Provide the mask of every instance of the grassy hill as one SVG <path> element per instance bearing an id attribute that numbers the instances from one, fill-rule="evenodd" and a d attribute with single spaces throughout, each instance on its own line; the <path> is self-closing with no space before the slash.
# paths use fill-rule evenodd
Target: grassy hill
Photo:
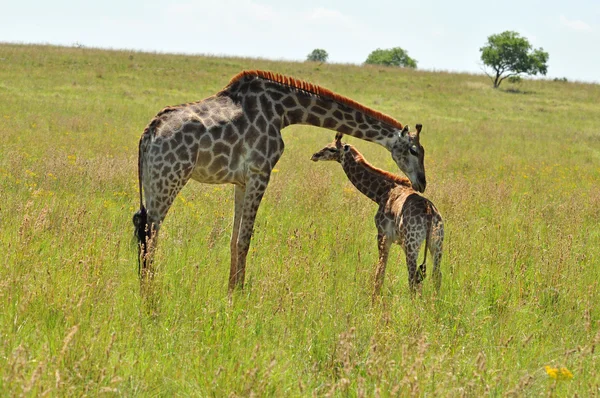
<path id="1" fill-rule="evenodd" d="M 595 395 L 600 389 L 600 184 L 600 85 L 533 80 L 495 90 L 486 76 L 345 65 L 336 65 L 1 44 L 0 49 L 0 259 L 0 395 L 199 395 L 203 396 L 408 395 Z M 157 259 L 158 275 L 150 292 L 140 294 L 131 216 L 137 208 L 137 141 L 147 122 L 164 106 L 202 99 L 223 87 L 240 69 L 268 69 L 319 84 L 392 116 L 411 126 L 422 122 L 428 185 L 426 194 L 442 212 L 446 226 L 442 290 L 438 296 L 427 278 L 421 297 L 410 299 L 404 255 L 397 245 L 390 256 L 382 303 L 372 306 L 370 296 L 377 252 L 373 217 L 377 208 L 349 184 L 338 164 L 309 162 L 310 155 L 334 138 L 332 131 L 293 125 L 282 132 L 287 148 L 275 171 L 259 212 L 248 264 L 246 288 L 228 304 L 229 240 L 233 214 L 233 187 L 190 183 L 181 193 L 162 227 Z M 398 172 L 386 150 L 364 141 L 350 139 L 375 166 Z M 552 369 L 566 368 L 574 376 L 562 381 Z"/>

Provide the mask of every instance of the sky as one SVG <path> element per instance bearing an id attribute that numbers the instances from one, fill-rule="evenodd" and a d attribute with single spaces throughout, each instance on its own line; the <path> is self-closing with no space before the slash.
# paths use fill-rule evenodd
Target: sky
<path id="1" fill-rule="evenodd" d="M 372 50 L 401 47 L 417 62 L 420 70 L 483 73 L 479 49 L 486 44 L 488 36 L 508 30 L 516 31 L 528 39 L 534 48 L 543 48 L 549 55 L 547 78 L 566 78 L 571 81 L 600 83 L 600 0 L 514 0 L 496 1 L 472 0 L 320 0 L 289 1 L 285 0 L 192 0 L 167 1 L 147 0 L 103 0 L 99 1 L 71 0 L 4 1 L 0 18 L 0 42 L 49 44 L 171 53 L 200 54 L 223 56 L 257 57 L 277 60 L 302 61 L 315 48 L 325 49 L 329 55 L 329 62 L 362 64 Z"/>

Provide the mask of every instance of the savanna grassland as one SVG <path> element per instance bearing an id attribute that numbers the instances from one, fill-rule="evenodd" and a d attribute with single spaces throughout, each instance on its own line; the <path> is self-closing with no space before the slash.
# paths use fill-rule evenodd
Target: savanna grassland
<path id="1" fill-rule="evenodd" d="M 0 395 L 256 396 L 483 396 L 598 396 L 600 390 L 600 85 L 531 80 L 494 90 L 487 76 L 343 65 L 335 65 L 2 44 L 0 54 Z M 337 164 L 310 162 L 311 154 L 333 139 L 333 131 L 294 125 L 282 131 L 287 148 L 275 171 L 260 209 L 248 263 L 245 289 L 228 302 L 229 243 L 233 214 L 233 187 L 188 183 L 164 222 L 156 258 L 157 275 L 149 291 L 141 294 L 131 216 L 137 209 L 137 142 L 146 124 L 162 107 L 201 99 L 218 91 L 241 69 L 269 69 L 319 84 L 390 115 L 411 126 L 422 122 L 428 185 L 426 193 L 444 216 L 446 229 L 442 290 L 436 295 L 430 279 L 425 280 L 421 296 L 410 298 L 403 254 L 397 245 L 392 249 L 381 302 L 372 306 L 371 297 L 376 252 L 375 205 L 352 187 Z M 384 147 L 349 138 L 378 167 L 399 172 Z"/>

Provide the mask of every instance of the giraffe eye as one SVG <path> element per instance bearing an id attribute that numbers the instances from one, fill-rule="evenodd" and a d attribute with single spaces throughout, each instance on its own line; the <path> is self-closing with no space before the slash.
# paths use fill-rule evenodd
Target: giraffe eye
<path id="1" fill-rule="evenodd" d="M 416 150 L 416 146 L 413 146 L 409 147 L 409 152 L 414 156 L 418 156 L 418 151 Z"/>

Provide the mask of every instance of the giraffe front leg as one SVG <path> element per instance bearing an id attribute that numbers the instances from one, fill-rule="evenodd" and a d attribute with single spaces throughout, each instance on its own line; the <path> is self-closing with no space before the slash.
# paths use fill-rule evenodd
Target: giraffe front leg
<path id="1" fill-rule="evenodd" d="M 234 218 L 233 227 L 230 244 L 230 259 L 231 263 L 230 267 L 229 286 L 229 292 L 231 293 L 235 287 L 238 273 L 238 250 L 237 250 L 240 227 L 244 206 L 244 198 L 246 191 L 244 187 L 237 185 L 235 187 L 234 212 Z"/>
<path id="2" fill-rule="evenodd" d="M 388 259 L 389 251 L 392 243 L 388 236 L 382 232 L 379 232 L 377 237 L 378 243 L 379 258 L 378 263 L 376 269 L 374 290 L 372 298 L 374 302 L 379 295 L 380 295 L 382 286 L 384 281 L 385 271 Z"/>
<path id="3" fill-rule="evenodd" d="M 233 267 L 233 259 L 230 271 L 230 281 L 229 290 L 230 294 L 235 288 L 243 288 L 245 277 L 246 258 L 248 253 L 253 232 L 256 215 L 268 183 L 268 175 L 250 178 L 245 191 L 243 201 L 241 218 L 239 222 L 238 237 L 237 235 L 235 270 Z M 236 201 L 236 209 L 238 205 Z"/>
<path id="4" fill-rule="evenodd" d="M 173 163 L 157 162 L 150 156 L 142 174 L 142 184 L 145 202 L 145 209 L 141 209 L 134 217 L 134 223 L 138 232 L 140 269 L 139 274 L 142 279 L 146 279 L 152 276 L 152 260 L 157 243 L 159 229 L 167 214 L 174 200 L 189 179 L 193 165 L 191 162 L 178 161 Z M 150 148 L 154 151 L 158 148 Z M 150 155 L 155 153 L 151 151 Z"/>

